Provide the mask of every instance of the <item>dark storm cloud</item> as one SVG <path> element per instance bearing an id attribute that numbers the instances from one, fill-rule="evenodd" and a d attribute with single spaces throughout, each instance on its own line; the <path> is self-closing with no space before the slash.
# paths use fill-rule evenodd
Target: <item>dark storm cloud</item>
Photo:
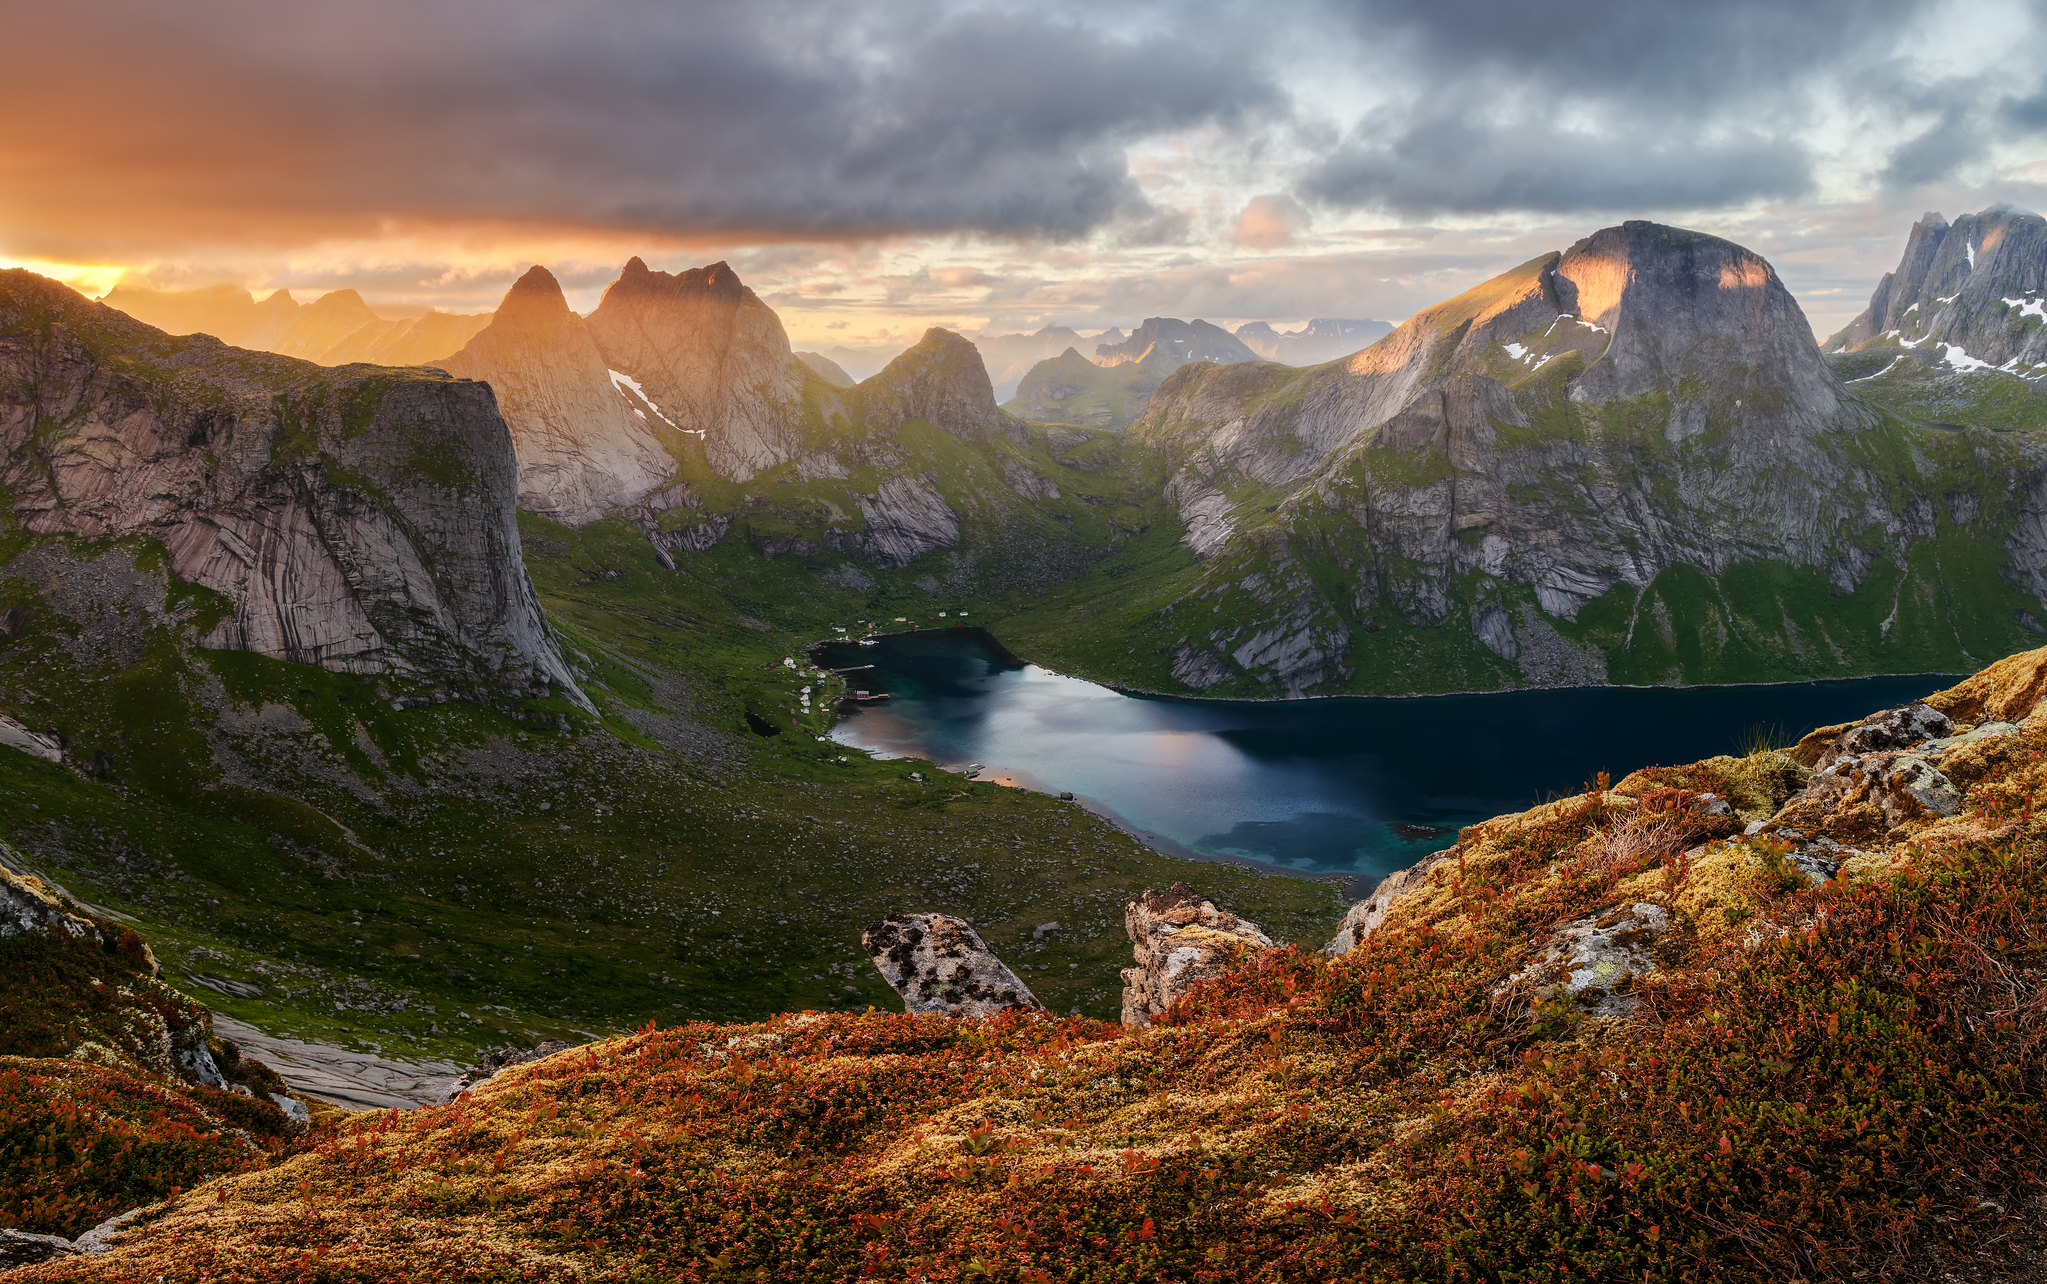
<path id="1" fill-rule="evenodd" d="M 1729 142 L 1700 143 L 1633 128 L 1600 135 L 1560 131 L 1540 123 L 1487 127 L 1448 118 L 1408 122 L 1375 135 L 1387 141 L 1347 147 L 1315 168 L 1304 185 L 1306 194 L 1341 204 L 1371 200 L 1402 214 L 1522 212 L 1556 213 L 1618 209 L 1697 208 L 1733 204 L 1759 197 L 1793 197 L 1810 186 L 1809 159 L 1797 143 L 1753 136 Z"/>
<path id="2" fill-rule="evenodd" d="M 1820 105 L 1902 105 L 1938 121 L 1890 156 L 1886 183 L 1936 179 L 1983 153 L 1983 139 L 1970 103 L 1983 97 L 1982 85 L 1901 85 L 1895 56 L 1901 30 L 1930 7 L 1930 0 L 1698 0 L 1681 4 L 1638 0 L 1568 0 L 1547 4 L 1503 4 L 1493 0 L 1439 0 L 1419 6 L 1388 0 L 1330 0 L 1356 40 L 1402 71 L 1394 105 L 1360 124 L 1303 175 L 1303 192 L 1332 205 L 1387 208 L 1401 213 L 1706 209 L 1808 193 L 1817 160 L 1810 134 Z"/>
<path id="3" fill-rule="evenodd" d="M 0 138 L 0 218 L 57 238 L 121 219 L 169 236 L 207 231 L 288 237 L 373 231 L 386 220 L 501 220 L 693 235 L 842 236 L 941 229 L 1069 238 L 1115 220 L 1154 218 L 1127 170 L 1125 145 L 1161 130 L 1276 111 L 1281 100 L 1241 45 L 1161 33 L 1118 39 L 1054 18 L 913 4 L 660 3 L 655 0 L 355 0 L 347 5 L 272 4 L 246 0 L 70 0 L 36 8 L 11 5 L 6 31 L 17 53 L 0 85 L 0 109 L 19 126 Z"/>

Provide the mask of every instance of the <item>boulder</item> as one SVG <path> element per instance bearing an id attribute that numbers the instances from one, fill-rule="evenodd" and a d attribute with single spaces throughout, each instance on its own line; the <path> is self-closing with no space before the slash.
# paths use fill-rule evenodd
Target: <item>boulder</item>
<path id="1" fill-rule="evenodd" d="M 511 1067 L 539 1060 L 569 1049 L 573 1045 L 565 1041 L 549 1040 L 525 1049 L 507 1046 L 483 1054 L 476 1063 L 464 1072 L 447 1092 L 446 1099 L 451 1100 Z"/>
<path id="2" fill-rule="evenodd" d="M 73 1255 L 77 1251 L 70 1240 L 58 1236 L 37 1234 L 11 1229 L 0 1229 L 0 1270 L 37 1264 L 57 1257 Z"/>
<path id="3" fill-rule="evenodd" d="M 1126 931 L 1132 943 L 1136 966 L 1123 970 L 1123 1023 L 1141 1027 L 1165 1011 L 1198 982 L 1218 976 L 1245 954 L 1274 944 L 1257 925 L 1218 908 L 1180 882 L 1164 893 L 1149 890 L 1126 904 Z"/>
<path id="4" fill-rule="evenodd" d="M 1339 956 L 1353 949 L 1381 925 L 1393 904 L 1422 886 L 1428 873 L 1450 856 L 1452 848 L 1428 856 L 1408 867 L 1388 875 L 1377 885 L 1369 897 L 1352 905 L 1340 922 L 1335 937 L 1324 950 L 1330 956 Z"/>
<path id="5" fill-rule="evenodd" d="M 103 936 L 98 927 L 80 912 L 74 914 L 75 904 L 33 876 L 15 874 L 0 863 L 0 937 L 55 928 L 73 937 L 84 937 L 99 941 Z"/>
<path id="6" fill-rule="evenodd" d="M 1923 702 L 1913 702 L 1874 714 L 1856 723 L 1841 724 L 1820 728 L 1808 733 L 1790 753 L 1798 762 L 1820 769 L 1844 757 L 1856 756 L 1888 749 L 1910 748 L 1929 740 L 1948 737 L 1954 726 L 1945 714 Z"/>
<path id="7" fill-rule="evenodd" d="M 1636 981 L 1657 967 L 1652 951 L 1655 941 L 1671 928 L 1672 918 L 1662 906 L 1638 901 L 1562 925 L 1547 944 L 1540 958 L 1509 981 L 1533 983 L 1537 997 L 1569 996 L 1592 1015 L 1625 1016 L 1638 1003 L 1632 992 Z"/>
<path id="8" fill-rule="evenodd" d="M 1043 1005 L 964 920 L 944 914 L 903 914 L 877 920 L 863 934 L 862 943 L 883 978 L 903 997 L 908 1013 L 982 1018 L 1011 1009 L 1043 1010 Z"/>

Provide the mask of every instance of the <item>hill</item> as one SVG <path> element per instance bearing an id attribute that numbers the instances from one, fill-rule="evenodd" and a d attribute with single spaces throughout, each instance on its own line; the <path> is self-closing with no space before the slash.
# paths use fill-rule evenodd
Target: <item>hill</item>
<path id="1" fill-rule="evenodd" d="M 1478 826 L 1353 910 L 1330 954 L 1238 947 L 1237 960 L 1139 1028 L 1020 1010 L 989 1018 L 802 1012 L 752 1024 L 652 1026 L 505 1071 L 449 1106 L 354 1116 L 266 1171 L 227 1175 L 148 1210 L 102 1257 L 65 1256 L 23 1274 L 35 1281 L 171 1278 L 526 1280 L 628 1279 L 1409 1280 L 1420 1278 L 1727 1280 L 1902 1278 L 2033 1279 L 2047 1235 L 2042 1050 L 2047 838 L 2031 801 L 2047 781 L 2047 651 L 2012 657 L 1925 702 L 1809 733 L 1795 748 L 1653 769 Z"/>

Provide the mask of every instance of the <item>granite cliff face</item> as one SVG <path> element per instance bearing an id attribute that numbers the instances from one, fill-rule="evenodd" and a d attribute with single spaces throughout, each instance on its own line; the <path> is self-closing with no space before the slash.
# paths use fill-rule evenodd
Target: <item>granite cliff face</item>
<path id="1" fill-rule="evenodd" d="M 2042 482 L 2036 442 L 1986 443 L 1967 468 L 1982 492 L 1952 503 L 1933 456 L 1957 443 L 1909 440 L 1911 433 L 1855 397 L 1828 368 L 1796 303 L 1763 259 L 1718 237 L 1632 222 L 1535 260 L 1423 313 L 1348 361 L 1297 372 L 1268 365 L 1192 365 L 1167 378 L 1133 432 L 1166 454 L 1187 545 L 1208 563 L 1200 588 L 1158 615 L 1159 632 L 1176 632 L 1174 675 L 1199 688 L 1237 676 L 1294 693 L 1350 676 L 1358 640 L 1385 627 L 1461 624 L 1526 684 L 1605 681 L 1604 660 L 1557 629 L 1619 586 L 1641 609 L 1647 589 L 1673 567 L 1719 576 L 1740 563 L 1778 563 L 1821 573 L 1834 594 L 1852 594 L 1881 558 L 1901 567 L 1943 515 L 2007 552 L 2006 579 L 2036 588 Z M 1230 624 L 1207 624 L 1208 599 L 1239 598 Z"/>
<path id="2" fill-rule="evenodd" d="M 2035 381 L 2047 380 L 2047 219 L 2000 205 L 1949 223 L 1936 212 L 1927 213 L 1913 226 L 1898 268 L 1882 277 L 1866 310 L 1825 344 L 1829 353 L 1895 349 L 1899 362 L 1912 354 L 1950 370 L 1964 372 L 1995 370 Z"/>
<path id="3" fill-rule="evenodd" d="M 490 383 L 509 429 L 518 463 L 518 505 L 570 525 L 581 525 L 640 500 L 674 476 L 676 464 L 656 436 L 656 425 L 674 428 L 627 376 L 612 374 L 582 318 L 570 310 L 556 279 L 544 267 L 534 266 L 508 291 L 490 326 L 442 365 L 452 374 Z"/>
<path id="4" fill-rule="evenodd" d="M 779 318 L 722 262 L 676 274 L 652 271 L 637 257 L 630 260 L 588 319 L 589 331 L 609 368 L 626 375 L 677 429 L 700 436 L 709 465 L 724 477 L 743 482 L 802 453 L 793 427 L 800 415 L 807 368 L 795 358 Z"/>
<path id="5" fill-rule="evenodd" d="M 171 573 L 225 595 L 233 609 L 199 640 L 204 647 L 246 650 L 345 672 L 389 674 L 493 700 L 555 694 L 582 700 L 554 649 L 522 562 L 513 505 L 515 466 L 510 440 L 487 386 L 430 373 L 358 367 L 330 371 L 288 358 L 230 349 L 209 337 L 174 338 L 38 276 L 0 272 L 0 441 L 11 520 L 34 535 L 145 536 L 163 544 Z"/>

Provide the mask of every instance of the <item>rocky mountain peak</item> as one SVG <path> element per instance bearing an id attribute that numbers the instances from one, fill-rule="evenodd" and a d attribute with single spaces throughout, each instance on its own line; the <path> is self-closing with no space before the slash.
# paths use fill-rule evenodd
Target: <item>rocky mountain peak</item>
<path id="1" fill-rule="evenodd" d="M 651 270 L 636 256 L 627 265 L 588 318 L 589 329 L 609 369 L 631 378 L 674 427 L 700 436 L 708 462 L 721 474 L 739 481 L 794 458 L 801 448 L 790 426 L 798 414 L 805 368 L 795 358 L 779 317 L 723 262 L 678 273 Z"/>
<path id="2" fill-rule="evenodd" d="M 571 311 L 554 275 L 537 264 L 509 289 L 491 323 L 443 365 L 450 373 L 490 383 L 509 429 L 518 463 L 518 500 L 520 507 L 572 525 L 581 525 L 640 500 L 674 476 L 675 462 L 657 439 L 660 427 L 673 427 L 631 380 L 615 378 L 584 320 Z"/>
<path id="3" fill-rule="evenodd" d="M 936 327 L 929 329 L 917 344 L 899 355 L 880 372 L 858 386 L 869 424 L 898 422 L 919 417 L 962 439 L 998 432 L 1021 439 L 1021 427 L 997 407 L 987 369 L 975 345 L 956 332 Z"/>
<path id="4" fill-rule="evenodd" d="M 557 279 L 548 269 L 536 263 L 507 291 L 496 312 L 492 325 L 546 330 L 558 327 L 574 316 Z"/>
<path id="5" fill-rule="evenodd" d="M 1911 229 L 1898 267 L 1880 280 L 1865 311 L 1827 342 L 1828 352 L 1847 352 L 1889 347 L 1956 372 L 1995 370 L 2037 381 L 2047 378 L 2047 219 L 1999 204 L 1949 223 L 1937 212 L 1926 213 Z"/>

